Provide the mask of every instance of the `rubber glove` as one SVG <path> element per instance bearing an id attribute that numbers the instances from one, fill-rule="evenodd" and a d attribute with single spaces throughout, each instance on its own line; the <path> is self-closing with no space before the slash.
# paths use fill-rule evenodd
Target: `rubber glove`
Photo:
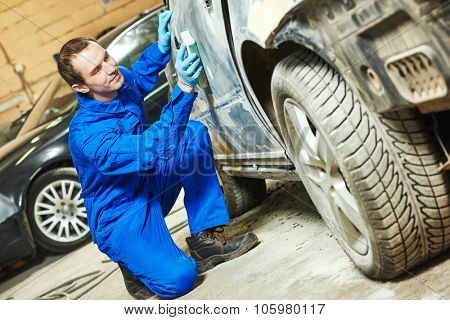
<path id="1" fill-rule="evenodd" d="M 167 55 L 170 51 L 171 45 L 171 34 L 168 30 L 168 24 L 170 20 L 172 13 L 172 11 L 165 11 L 159 15 L 158 37 L 158 46 L 161 52 Z"/>
<path id="2" fill-rule="evenodd" d="M 178 81 L 179 81 L 189 86 L 194 87 L 198 84 L 199 77 L 203 69 L 200 59 L 196 54 L 192 54 L 188 58 L 186 53 L 187 49 L 185 44 L 182 44 L 176 60 L 175 68 L 177 72 L 178 77 Z"/>

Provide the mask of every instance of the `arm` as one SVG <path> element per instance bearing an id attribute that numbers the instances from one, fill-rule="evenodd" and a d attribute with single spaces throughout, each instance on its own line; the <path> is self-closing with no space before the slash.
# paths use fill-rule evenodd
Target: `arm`
<path id="1" fill-rule="evenodd" d="M 140 57 L 131 67 L 131 72 L 135 85 L 141 94 L 142 98 L 152 91 L 157 81 L 159 72 L 164 69 L 170 59 L 170 43 L 171 35 L 167 28 L 171 17 L 171 11 L 165 11 L 159 15 L 158 36 L 158 41 L 145 50 Z"/>
<path id="2" fill-rule="evenodd" d="M 140 92 L 142 98 L 152 91 L 158 79 L 158 75 L 166 66 L 170 59 L 170 55 L 161 52 L 158 46 L 158 42 L 153 44 L 143 52 L 138 60 L 134 62 L 131 66 L 130 74 L 132 75 L 134 84 Z"/>
<path id="3" fill-rule="evenodd" d="M 127 135 L 119 134 L 112 128 L 107 129 L 103 127 L 99 130 L 86 130 L 83 126 L 84 143 L 83 150 L 84 155 L 91 160 L 94 166 L 101 172 L 106 175 L 114 175 L 130 173 L 143 172 L 156 166 L 162 162 L 166 161 L 175 156 L 176 151 L 185 130 L 194 101 L 198 93 L 189 93 L 182 91 L 177 85 L 172 94 L 171 101 L 164 107 L 167 111 L 161 119 L 153 124 L 140 135 Z"/>
<path id="4" fill-rule="evenodd" d="M 177 91 L 182 91 L 188 93 L 192 93 L 195 87 L 198 83 L 198 79 L 201 73 L 202 69 L 201 63 L 199 58 L 194 54 L 188 57 L 187 58 L 186 52 L 187 50 L 185 44 L 182 44 L 176 60 L 175 69 L 177 70 L 178 78 L 178 82 L 173 91 L 173 95 L 177 95 Z M 163 122 L 167 119 L 173 118 L 173 113 L 177 112 L 176 108 L 172 109 L 166 106 L 162 110 L 160 118 Z"/>
<path id="5" fill-rule="evenodd" d="M 174 157 L 186 127 L 193 104 L 197 94 L 192 92 L 198 81 L 202 68 L 199 58 L 194 55 L 186 57 L 186 47 L 183 43 L 177 58 L 176 68 L 180 82 L 174 88 L 170 101 L 163 109 L 160 119 L 139 135 L 121 135 L 114 131 L 114 125 L 98 127 L 97 130 L 86 130 L 85 126 L 80 127 L 84 130 L 83 147 L 84 153 L 93 163 L 96 168 L 104 174 L 110 175 L 144 171 L 156 166 L 160 163 Z"/>

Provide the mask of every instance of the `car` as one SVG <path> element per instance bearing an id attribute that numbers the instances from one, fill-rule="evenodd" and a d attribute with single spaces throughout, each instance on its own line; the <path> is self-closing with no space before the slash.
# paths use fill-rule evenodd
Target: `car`
<path id="1" fill-rule="evenodd" d="M 78 107 L 76 95 L 58 73 L 52 79 L 30 112 L 14 124 L 14 133 L 8 134 L 8 141 L 0 149 L 0 267 L 6 267 L 22 258 L 35 255 L 37 246 L 54 253 L 66 253 L 91 240 L 83 200 L 80 196 L 81 188 L 72 160 L 68 144 L 68 132 L 69 124 Z M 141 52 L 157 40 L 158 16 L 165 6 L 158 6 L 122 24 L 98 40 L 122 66 L 129 67 L 139 56 Z M 159 118 L 162 107 L 168 102 L 170 90 L 165 74 L 161 72 L 154 90 L 144 100 L 145 113 L 150 124 Z"/>
<path id="2" fill-rule="evenodd" d="M 320 1 L 307 0 L 293 1 L 256 0 L 242 1 L 221 1 L 217 0 L 185 1 L 168 0 L 168 4 L 173 13 L 171 24 L 174 47 L 178 48 L 183 41 L 182 33 L 188 31 L 196 43 L 204 68 L 205 85 L 198 87 L 199 97 L 193 110 L 194 117 L 208 127 L 213 142 L 215 159 L 224 188 L 231 191 L 230 199 L 239 205 L 238 212 L 243 213 L 262 200 L 265 179 L 301 180 L 320 215 L 351 260 L 367 276 L 377 279 L 394 278 L 448 249 L 450 245 L 449 131 L 446 127 L 450 119 L 450 56 L 447 1 L 377 1 L 372 0 Z M 169 83 L 175 83 L 170 66 L 168 73 Z"/>

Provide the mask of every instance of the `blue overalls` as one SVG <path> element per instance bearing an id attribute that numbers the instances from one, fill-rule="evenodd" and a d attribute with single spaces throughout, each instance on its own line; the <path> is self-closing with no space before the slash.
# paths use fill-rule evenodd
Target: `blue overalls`
<path id="1" fill-rule="evenodd" d="M 180 296 L 190 291 L 197 277 L 195 260 L 187 255 L 174 243 L 163 218 L 169 213 L 183 186 L 185 193 L 184 202 L 191 234 L 216 226 L 229 223 L 229 218 L 223 194 L 214 168 L 211 142 L 207 129 L 201 122 L 188 119 L 197 93 L 185 93 L 176 84 L 169 102 L 163 109 L 159 120 L 150 126 L 146 126 L 142 100 L 155 86 L 158 74 L 169 61 L 170 56 L 163 54 L 155 43 L 143 52 L 140 58 L 132 65 L 131 70 L 120 67 L 125 80 L 118 92 L 118 98 L 104 104 L 78 93 L 80 107 L 69 126 L 69 144 L 75 166 L 79 176 L 91 234 L 99 249 L 106 254 L 115 262 L 123 263 L 130 273 L 141 281 L 158 296 L 172 298 Z"/>

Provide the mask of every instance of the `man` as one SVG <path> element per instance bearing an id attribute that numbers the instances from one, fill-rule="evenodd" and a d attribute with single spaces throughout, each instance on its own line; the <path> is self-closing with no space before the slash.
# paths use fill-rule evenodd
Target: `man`
<path id="1" fill-rule="evenodd" d="M 178 76 L 178 82 L 173 91 L 169 103 L 163 108 L 159 121 L 147 127 L 142 100 L 155 86 L 158 74 L 170 60 L 170 34 L 167 28 L 171 14 L 168 10 L 159 16 L 158 41 L 144 51 L 139 59 L 132 65 L 131 70 L 118 66 L 113 57 L 92 38 L 77 38 L 69 41 L 62 48 L 59 56 L 58 69 L 61 75 L 76 92 L 80 107 L 69 126 L 69 143 L 74 163 L 82 185 L 84 201 L 91 233 L 100 250 L 119 263 L 129 293 L 139 299 L 148 297 L 148 289 L 160 297 L 173 298 L 183 295 L 192 289 L 198 273 L 202 273 L 220 263 L 242 255 L 257 244 L 257 237 L 252 233 L 230 238 L 223 236 L 223 225 L 230 223 L 222 191 L 214 169 L 211 142 L 207 129 L 201 122 L 188 120 L 196 94 L 195 90 L 202 67 L 197 55 L 186 56 L 186 47 L 182 44 L 175 66 Z M 183 186 L 185 193 L 184 201 L 187 212 L 191 236 L 186 239 L 191 257 L 187 256 L 173 241 L 164 220 L 171 209 Z"/>

